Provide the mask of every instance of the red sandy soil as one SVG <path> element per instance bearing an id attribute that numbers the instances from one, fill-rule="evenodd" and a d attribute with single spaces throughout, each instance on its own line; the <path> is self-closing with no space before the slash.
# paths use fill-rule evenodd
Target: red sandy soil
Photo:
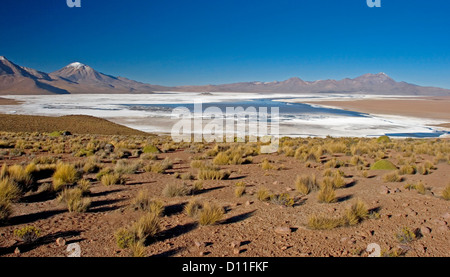
<path id="1" fill-rule="evenodd" d="M 104 186 L 94 181 L 92 190 L 92 208 L 86 213 L 78 214 L 70 213 L 54 199 L 41 199 L 31 196 L 14 205 L 14 213 L 8 224 L 0 228 L 0 256 L 67 256 L 66 246 L 58 246 L 54 241 L 59 237 L 64 237 L 68 243 L 77 242 L 81 246 L 82 256 L 130 256 L 130 251 L 118 248 L 113 235 L 118 228 L 128 226 L 141 216 L 142 212 L 131 210 L 126 207 L 139 190 L 146 189 L 153 196 L 164 201 L 166 207 L 162 222 L 162 230 L 155 239 L 146 244 L 147 256 L 237 256 L 241 257 L 256 256 L 367 256 L 366 247 L 371 243 L 376 243 L 386 250 L 402 247 L 406 252 L 406 256 L 450 256 L 450 202 L 438 197 L 450 179 L 450 164 L 442 163 L 429 175 L 405 175 L 402 183 L 383 183 L 382 178 L 384 171 L 370 171 L 371 178 L 360 177 L 353 166 L 340 168 L 345 172 L 348 187 L 335 191 L 340 199 L 337 203 L 325 204 L 317 203 L 317 191 L 303 197 L 296 194 L 294 183 L 297 175 L 316 173 L 320 177 L 323 166 L 315 162 L 312 169 L 294 158 L 276 154 L 255 156 L 252 164 L 222 167 L 232 172 L 230 180 L 216 181 L 204 181 L 204 189 L 195 197 L 216 202 L 226 208 L 225 218 L 221 223 L 213 226 L 200 226 L 183 212 L 183 207 L 193 196 L 166 198 L 161 196 L 161 192 L 167 184 L 185 182 L 173 177 L 172 172 L 192 172 L 195 176 L 196 170 L 190 168 L 190 158 L 194 155 L 183 149 L 172 153 L 158 154 L 159 160 L 168 157 L 178 161 L 167 174 L 147 173 L 128 175 L 126 185 Z M 362 199 L 370 209 L 377 209 L 382 218 L 368 219 L 353 227 L 345 227 L 324 231 L 307 229 L 305 225 L 309 216 L 314 213 L 322 213 L 337 216 L 356 199 Z M 294 207 L 282 207 L 275 204 L 258 201 L 255 195 L 262 186 L 276 193 L 286 192 L 297 198 Z M 41 229 L 42 239 L 35 245 L 26 247 L 21 245 L 13 233 L 15 229 L 31 224 Z M 429 229 L 432 233 L 424 233 L 422 237 L 410 243 L 402 244 L 394 237 L 403 227 Z M 424 195 L 403 188 L 406 182 L 424 181 L 431 191 Z M 259 164 L 265 158 L 284 166 L 283 170 L 263 170 Z M 247 183 L 247 194 L 240 198 L 234 196 L 234 184 L 239 181 Z M 291 234 L 279 234 L 275 232 L 275 227 L 291 227 Z M 8 165 L 23 162 L 24 157 L 4 159 Z M 230 245 L 235 241 L 240 242 L 239 254 L 235 253 Z M 64 154 L 62 160 L 73 161 L 80 159 Z M 387 194 L 379 192 L 386 185 L 391 191 Z M 434 158 L 424 155 L 418 155 L 418 160 Z M 349 160 L 346 156 L 340 155 L 339 160 Z M 13 254 L 17 246 L 21 253 Z M 394 157 L 398 153 L 389 153 Z M 86 176 L 94 178 L 95 174 Z"/>

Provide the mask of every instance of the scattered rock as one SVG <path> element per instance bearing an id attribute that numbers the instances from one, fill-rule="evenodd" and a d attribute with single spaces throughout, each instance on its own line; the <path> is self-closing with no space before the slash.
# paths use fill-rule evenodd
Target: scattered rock
<path id="1" fill-rule="evenodd" d="M 290 191 L 294 190 L 290 187 L 286 187 L 286 191 L 290 192 Z"/>
<path id="2" fill-rule="evenodd" d="M 56 240 L 56 244 L 59 246 L 64 246 L 66 245 L 66 241 L 62 238 L 60 237 Z"/>
<path id="3" fill-rule="evenodd" d="M 394 193 L 399 193 L 402 191 L 398 188 L 397 187 L 394 191 Z"/>
<path id="4" fill-rule="evenodd" d="M 205 244 L 204 242 L 194 241 L 194 243 L 197 248 L 200 248 L 206 245 Z"/>
<path id="5" fill-rule="evenodd" d="M 422 235 L 427 235 L 431 233 L 431 229 L 429 227 L 423 226 L 421 228 L 420 226 L 420 231 Z"/>
<path id="6" fill-rule="evenodd" d="M 20 254 L 21 252 L 19 248 L 17 246 L 14 251 L 15 254 Z"/>
<path id="7" fill-rule="evenodd" d="M 281 227 L 277 227 L 274 229 L 275 233 L 283 235 L 287 235 L 291 233 L 292 232 L 290 228 L 288 227 L 283 227 L 279 226 Z"/>
<path id="8" fill-rule="evenodd" d="M 277 185 L 278 183 L 278 181 L 274 181 L 273 184 L 273 185 Z"/>
<path id="9" fill-rule="evenodd" d="M 204 256 L 208 253 L 207 252 L 203 252 L 203 251 L 199 253 L 200 256 Z"/>
<path id="10" fill-rule="evenodd" d="M 448 212 L 443 215 L 441 216 L 445 219 L 450 219 L 450 213 Z"/>
<path id="11" fill-rule="evenodd" d="M 231 242 L 231 247 L 234 248 L 239 248 L 241 246 L 241 242 L 239 241 L 235 241 Z"/>
<path id="12" fill-rule="evenodd" d="M 284 251 L 288 249 L 288 247 L 286 246 L 284 246 L 280 248 L 282 249 L 280 250 Z"/>
<path id="13" fill-rule="evenodd" d="M 380 189 L 380 194 L 389 194 L 390 192 L 389 188 L 386 186 L 382 186 Z"/>
<path id="14" fill-rule="evenodd" d="M 246 201 L 245 204 L 247 206 L 251 205 L 253 203 L 249 201 Z"/>
<path id="15" fill-rule="evenodd" d="M 240 249 L 238 248 L 234 248 L 233 250 L 233 254 L 238 255 L 240 253 Z"/>

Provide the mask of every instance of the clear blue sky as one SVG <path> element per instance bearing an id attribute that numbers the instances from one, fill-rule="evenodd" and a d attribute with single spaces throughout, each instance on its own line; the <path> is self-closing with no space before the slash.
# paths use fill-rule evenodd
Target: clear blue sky
<path id="1" fill-rule="evenodd" d="M 244 81 L 265 81 L 282 80 L 296 76 L 305 80 L 328 79 L 339 79 L 358 76 L 369 72 L 373 73 L 384 72 L 396 79 L 423 85 L 430 85 L 450 88 L 450 1 L 426 0 L 382 0 L 382 8 L 368 8 L 365 0 L 147 0 L 81 0 L 82 8 L 68 8 L 65 0 L 0 0 L 0 54 L 19 64 L 48 72 L 54 71 L 74 61 L 79 61 L 107 74 L 126 77 L 140 81 L 164 85 L 215 84 Z"/>

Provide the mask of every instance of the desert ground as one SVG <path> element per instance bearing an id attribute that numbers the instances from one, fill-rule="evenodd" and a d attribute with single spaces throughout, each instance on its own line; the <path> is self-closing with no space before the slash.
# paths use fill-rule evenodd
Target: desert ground
<path id="1" fill-rule="evenodd" d="M 260 154 L 261 143 L 175 143 L 169 137 L 146 134 L 104 120 L 81 116 L 56 118 L 1 115 L 10 123 L 2 125 L 0 139 L 0 257 L 27 257 L 68 256 L 67 245 L 78 242 L 82 256 L 134 256 L 281 257 L 317 256 L 362 257 L 369 256 L 368 245 L 374 242 L 380 246 L 380 255 L 389 257 L 408 256 L 450 256 L 450 139 L 336 138 L 282 138 L 277 153 Z M 89 124 L 91 129 L 83 127 L 90 119 L 102 124 Z M 32 122 L 33 129 L 27 130 L 26 122 Z"/>

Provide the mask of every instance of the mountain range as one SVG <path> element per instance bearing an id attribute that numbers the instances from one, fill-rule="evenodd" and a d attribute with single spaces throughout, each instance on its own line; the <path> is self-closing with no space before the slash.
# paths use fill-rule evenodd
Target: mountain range
<path id="1" fill-rule="evenodd" d="M 169 87 L 142 83 L 125 78 L 107 75 L 97 71 L 89 66 L 78 62 L 72 63 L 52 73 L 47 73 L 15 64 L 4 57 L 0 55 L 0 95 L 29 95 L 52 94 L 104 94 L 151 93 L 161 91 L 200 92 L 249 92 L 272 93 L 335 93 L 401 95 L 437 96 L 450 95 L 450 90 L 436 87 L 424 87 L 404 82 L 397 82 L 384 73 L 372 74 L 366 74 L 353 79 L 347 78 L 340 80 L 330 80 L 304 81 L 296 77 L 284 81 L 264 82 L 244 82 L 228 84 L 214 85 Z"/>

